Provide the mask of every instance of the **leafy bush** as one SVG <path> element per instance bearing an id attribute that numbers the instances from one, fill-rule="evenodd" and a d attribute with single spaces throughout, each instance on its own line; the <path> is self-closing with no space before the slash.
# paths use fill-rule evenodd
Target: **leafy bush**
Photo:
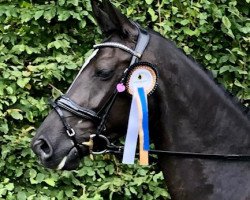
<path id="1" fill-rule="evenodd" d="M 0 138 L 1 157 L 0 164 L 0 199 L 116 199 L 151 199 L 168 198 L 168 194 L 165 189 L 162 174 L 154 171 L 156 167 L 126 166 L 122 165 L 113 157 L 102 157 L 93 162 L 87 157 L 83 162 L 84 167 L 72 172 L 57 172 L 45 169 L 38 163 L 30 148 L 30 141 L 36 129 L 48 113 L 49 109 L 47 102 L 49 98 L 57 93 L 55 86 L 60 90 L 65 91 L 82 64 L 93 44 L 101 39 L 100 34 L 93 19 L 89 0 L 62 0 L 54 1 L 2 0 L 0 6 Z M 229 90 L 248 105 L 250 101 L 249 45 L 250 39 L 249 0 L 238 1 L 214 0 L 201 0 L 197 2 L 189 0 L 165 0 L 159 1 L 147 0 L 143 1 L 123 0 L 115 0 L 114 4 L 123 10 L 126 15 L 142 24 L 146 27 L 150 27 L 175 41 L 177 45 L 213 72 L 214 76 Z"/>

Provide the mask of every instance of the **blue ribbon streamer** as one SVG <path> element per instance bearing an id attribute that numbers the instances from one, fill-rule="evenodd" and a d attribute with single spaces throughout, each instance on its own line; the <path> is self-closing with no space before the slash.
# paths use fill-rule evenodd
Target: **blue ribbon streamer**
<path id="1" fill-rule="evenodd" d="M 150 149 L 149 134 L 148 117 L 148 112 L 147 97 L 145 91 L 143 87 L 139 87 L 141 88 L 138 88 L 138 92 L 142 108 L 142 126 L 144 134 L 144 141 L 143 146 L 144 150 L 149 151 Z"/>
<path id="2" fill-rule="evenodd" d="M 127 164 L 134 164 L 134 161 L 137 143 L 139 131 L 140 124 L 138 123 L 142 123 L 143 135 L 143 149 L 147 151 L 151 150 L 150 149 L 149 135 L 148 118 L 148 111 L 147 96 L 143 87 L 142 87 L 135 89 L 135 93 L 132 98 L 132 101 L 130 110 L 128 126 L 127 133 L 125 141 L 123 157 L 122 163 Z M 140 122 L 139 117 L 139 110 L 143 111 L 142 112 L 142 122 Z"/>

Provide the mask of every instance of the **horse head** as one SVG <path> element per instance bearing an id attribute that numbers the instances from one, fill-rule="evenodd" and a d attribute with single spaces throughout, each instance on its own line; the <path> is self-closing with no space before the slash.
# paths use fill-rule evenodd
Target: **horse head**
<path id="1" fill-rule="evenodd" d="M 99 131 L 105 132 L 105 137 L 114 139 L 126 134 L 127 125 L 131 96 L 125 93 L 117 93 L 116 85 L 123 78 L 125 69 L 129 67 L 132 61 L 139 57 L 133 50 L 136 48 L 140 32 L 140 28 L 133 22 L 132 22 L 113 6 L 109 1 L 105 0 L 100 4 L 93 0 L 92 7 L 94 15 L 98 23 L 105 38 L 104 46 L 99 45 L 97 50 L 93 53 L 91 58 L 85 64 L 70 87 L 65 95 L 51 104 L 54 108 L 39 128 L 32 142 L 32 149 L 39 157 L 43 165 L 49 168 L 68 169 L 66 170 L 74 169 L 78 166 L 82 157 L 89 154 L 89 147 L 86 145 L 92 135 Z M 153 54 L 148 51 L 148 47 L 144 44 L 143 54 L 140 59 L 148 62 L 149 58 L 154 58 Z M 100 140 L 98 146 L 102 145 L 107 140 Z"/>

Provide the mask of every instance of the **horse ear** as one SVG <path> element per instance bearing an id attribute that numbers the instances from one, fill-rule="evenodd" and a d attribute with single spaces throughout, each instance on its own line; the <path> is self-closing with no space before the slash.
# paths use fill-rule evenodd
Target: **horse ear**
<path id="1" fill-rule="evenodd" d="M 134 24 L 124 15 L 116 8 L 111 4 L 109 0 L 103 0 L 103 4 L 99 6 L 97 0 L 91 0 L 92 8 L 93 12 L 98 24 L 100 27 L 103 33 L 108 37 L 111 33 L 116 32 L 121 35 L 121 36 L 126 37 L 130 35 L 134 35 L 136 29 Z M 99 7 L 101 6 L 102 8 Z"/>
<path id="2" fill-rule="evenodd" d="M 91 3 L 94 16 L 103 34 L 107 36 L 115 30 L 116 28 L 112 21 L 111 21 L 109 17 L 99 6 L 97 1 L 95 0 L 91 0 Z"/>

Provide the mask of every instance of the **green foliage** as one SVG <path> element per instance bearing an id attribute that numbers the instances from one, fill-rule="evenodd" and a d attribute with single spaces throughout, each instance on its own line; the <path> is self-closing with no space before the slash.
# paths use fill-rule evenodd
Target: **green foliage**
<path id="1" fill-rule="evenodd" d="M 96 41 L 100 41 L 100 35 L 93 19 L 89 0 L 81 1 L 75 0 L 42 1 L 20 0 L 2 0 L 0 6 L 0 146 L 1 150 L 0 171 L 0 199 L 119 199 L 153 199 L 168 198 L 168 194 L 165 189 L 162 174 L 154 171 L 154 167 L 128 166 L 121 165 L 113 158 L 102 157 L 92 162 L 88 157 L 82 162 L 82 166 L 79 170 L 71 172 L 57 172 L 45 169 L 38 163 L 36 158 L 30 149 L 30 141 L 36 129 L 47 114 L 49 110 L 47 103 L 49 96 L 57 95 L 60 90 L 65 91 L 82 64 L 88 52 Z M 243 100 L 248 105 L 250 101 L 249 45 L 250 39 L 249 0 L 238 1 L 234 0 L 227 1 L 203 0 L 198 1 L 184 0 L 141 1 L 123 0 L 113 1 L 125 14 L 147 27 L 151 27 L 165 36 L 175 41 L 177 45 L 213 72 L 218 81 L 224 84 L 226 88 Z"/>
<path id="2" fill-rule="evenodd" d="M 191 54 L 198 62 L 203 64 L 206 68 L 211 70 L 216 78 L 221 83 L 230 91 L 241 99 L 247 105 L 249 105 L 250 99 L 250 75 L 249 70 L 250 62 L 249 51 L 250 35 L 249 8 L 250 4 L 249 1 L 242 1 L 232 0 L 228 1 L 224 0 L 217 1 L 211 0 L 189 1 L 190 0 L 167 0 L 157 1 L 157 4 L 148 0 L 146 3 L 150 4 L 150 8 L 145 7 L 145 11 L 140 12 L 149 12 L 147 17 L 137 19 L 147 26 L 153 26 L 154 29 L 176 42 L 177 45 L 184 50 L 186 54 Z M 127 12 L 139 16 L 136 10 L 128 12 L 131 8 L 127 8 Z"/>

